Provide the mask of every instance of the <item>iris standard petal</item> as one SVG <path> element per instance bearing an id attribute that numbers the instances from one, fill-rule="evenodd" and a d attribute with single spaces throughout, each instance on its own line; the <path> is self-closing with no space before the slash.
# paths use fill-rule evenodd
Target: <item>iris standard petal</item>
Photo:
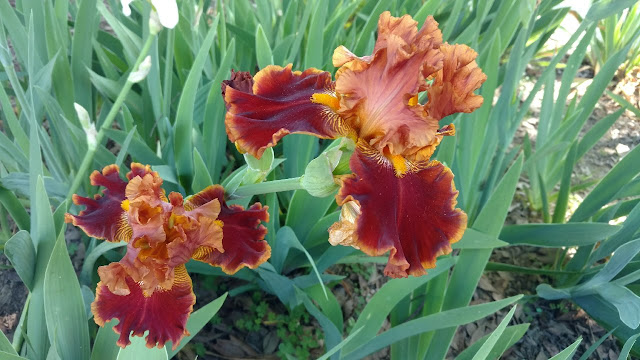
<path id="1" fill-rule="evenodd" d="M 429 67 L 441 66 L 442 56 L 438 50 L 443 38 L 433 18 L 429 17 L 419 31 L 418 23 L 408 15 L 398 18 L 391 16 L 389 12 L 385 12 L 379 17 L 378 28 L 378 38 L 371 56 L 357 57 L 344 47 L 337 48 L 333 57 L 334 65 L 341 65 L 336 74 L 336 92 L 340 101 L 338 113 L 356 133 L 357 138 L 365 141 L 379 152 L 398 156 L 412 154 L 433 143 L 439 126 L 437 120 L 431 117 L 418 102 L 418 93 L 427 89 L 423 69 L 426 63 Z"/>

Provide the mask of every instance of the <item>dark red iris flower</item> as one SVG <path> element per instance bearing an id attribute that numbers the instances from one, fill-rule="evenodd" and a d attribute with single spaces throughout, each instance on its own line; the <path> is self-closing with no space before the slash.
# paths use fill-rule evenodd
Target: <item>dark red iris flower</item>
<path id="1" fill-rule="evenodd" d="M 454 113 L 471 112 L 481 106 L 483 98 L 473 93 L 487 79 L 475 62 L 476 54 L 469 46 L 444 44 L 436 21 L 430 16 L 419 31 L 417 22 L 407 15 L 397 18 L 384 11 L 378 21 L 378 36 L 372 55 L 358 57 L 341 45 L 333 54 L 333 63 L 337 68 L 334 82 L 330 73 L 314 69 L 292 72 L 292 67 L 268 66 L 260 71 L 252 78 L 249 73 L 233 73 L 232 78 L 223 84 L 223 94 L 228 111 L 225 120 L 228 137 L 241 150 L 260 158 L 266 148 L 274 146 L 281 138 L 291 133 L 311 134 L 321 138 L 348 137 L 356 143 L 356 150 L 350 161 L 352 175 L 340 178 L 341 188 L 336 198 L 342 208 L 341 219 L 330 228 L 330 243 L 355 246 L 370 255 L 380 255 L 389 251 L 389 261 L 384 273 L 393 277 L 419 276 L 425 274 L 425 269 L 434 267 L 436 257 L 451 251 L 451 243 L 460 240 L 466 228 L 467 215 L 455 207 L 457 194 L 450 169 L 430 158 L 443 137 L 456 134 L 453 123 L 440 128 L 439 121 Z M 426 91 L 429 100 L 424 104 L 419 103 L 418 94 Z"/>
<path id="2" fill-rule="evenodd" d="M 102 172 L 95 171 L 90 177 L 92 185 L 105 187 L 101 194 L 92 199 L 73 195 L 74 203 L 87 207 L 77 215 L 66 214 L 65 221 L 81 228 L 90 236 L 113 242 L 127 241 L 127 252 L 122 260 L 99 268 L 100 281 L 97 286 L 95 299 L 91 307 L 95 322 L 102 327 L 106 321 L 116 318 L 120 322 L 113 328 L 120 336 L 117 344 L 122 347 L 130 345 L 129 335 L 142 336 L 148 330 L 147 347 L 162 347 L 168 341 L 172 341 L 175 348 L 187 333 L 186 323 L 196 301 L 191 281 L 184 264 L 193 259 L 221 267 L 224 272 L 233 274 L 243 267 L 256 268 L 270 257 L 271 249 L 265 240 L 266 228 L 260 222 L 269 220 L 267 209 L 258 202 L 246 210 L 238 205 L 227 206 L 224 200 L 224 189 L 219 185 L 211 186 L 184 200 L 181 194 L 173 192 L 166 196 L 162 187 L 163 179 L 149 167 L 133 162 L 124 182 L 119 175 L 119 168 L 115 165 L 106 166 Z"/>

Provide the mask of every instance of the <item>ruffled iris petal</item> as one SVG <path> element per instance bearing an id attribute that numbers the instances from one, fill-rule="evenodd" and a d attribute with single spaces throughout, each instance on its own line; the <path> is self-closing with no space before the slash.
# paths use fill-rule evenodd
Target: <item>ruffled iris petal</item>
<path id="1" fill-rule="evenodd" d="M 224 97 L 228 110 L 225 121 L 228 136 L 240 149 L 260 158 L 265 149 L 273 146 L 284 136 L 291 133 L 303 133 L 310 134 L 323 138 L 334 138 L 337 133 L 337 120 L 328 106 L 310 101 L 315 93 L 331 93 L 333 87 L 330 74 L 313 68 L 300 72 L 291 71 L 291 65 L 284 67 L 270 65 L 259 71 L 253 79 L 254 83 L 251 91 L 247 91 L 248 78 L 228 81 L 224 87 Z"/>
<path id="2" fill-rule="evenodd" d="M 104 168 L 102 172 L 94 171 L 90 177 L 91 184 L 95 186 L 103 186 L 102 195 L 96 194 L 93 199 L 76 195 L 73 196 L 73 200 L 76 205 L 83 205 L 87 208 L 77 215 L 65 214 L 65 221 L 79 227 L 89 236 L 113 242 L 117 242 L 123 240 L 129 240 L 130 234 L 126 222 L 126 218 L 123 218 L 124 211 L 121 207 L 121 203 L 125 198 L 125 189 L 128 183 L 120 179 L 118 165 L 111 165 Z"/>
<path id="3" fill-rule="evenodd" d="M 398 18 L 391 16 L 389 12 L 383 12 L 378 21 L 378 36 L 372 56 L 358 57 L 343 47 L 336 48 L 333 57 L 334 65 L 342 66 L 336 73 L 336 92 L 340 98 L 340 107 L 336 112 L 348 122 L 348 126 L 356 132 L 358 138 L 365 141 L 381 153 L 386 152 L 395 155 L 412 155 L 434 142 L 438 125 L 437 120 L 431 117 L 417 101 L 417 94 L 427 88 L 424 75 L 425 67 L 432 69 L 442 65 L 442 55 L 438 50 L 442 40 L 442 36 L 433 18 L 429 17 L 419 31 L 418 23 L 408 15 Z"/>
<path id="4" fill-rule="evenodd" d="M 443 68 L 436 72 L 433 84 L 427 89 L 428 101 L 425 108 L 429 115 L 439 120 L 451 114 L 462 112 L 469 113 L 480 107 L 483 102 L 482 96 L 473 93 L 486 80 L 486 76 L 478 66 L 475 60 L 477 53 L 467 45 L 453 45 L 445 44 L 440 47 L 440 51 L 443 55 Z"/>
<path id="5" fill-rule="evenodd" d="M 191 280 L 183 265 L 175 269 L 175 279 L 171 288 L 154 291 L 151 296 L 146 297 L 139 285 L 130 277 L 126 277 L 126 283 L 130 291 L 128 295 L 117 295 L 111 292 L 107 286 L 100 282 L 96 290 L 96 298 L 91 307 L 95 322 L 100 326 L 104 326 L 105 322 L 115 318 L 120 321 L 114 328 L 114 332 L 120 334 L 117 344 L 123 348 L 131 343 L 129 339 L 130 334 L 137 336 L 143 336 L 145 331 L 149 331 L 146 340 L 147 347 L 151 348 L 155 346 L 161 349 L 167 341 L 172 341 L 175 350 L 183 336 L 190 335 L 186 329 L 186 323 L 195 303 Z"/>
<path id="6" fill-rule="evenodd" d="M 225 273 L 233 274 L 244 267 L 255 268 L 270 258 L 271 248 L 264 239 L 267 229 L 260 223 L 269 221 L 268 208 L 257 203 L 245 210 L 241 205 L 227 205 L 224 200 L 224 189 L 220 186 L 210 186 L 197 195 L 187 200 L 185 207 L 195 207 L 217 198 L 221 205 L 221 209 L 218 218 L 223 224 L 222 251 L 211 247 L 201 247 L 194 253 L 193 258 L 211 265 L 220 267 Z"/>
<path id="7" fill-rule="evenodd" d="M 343 206 L 343 221 L 335 224 L 330 230 L 334 243 L 342 236 L 342 243 L 356 247 L 371 256 L 379 256 L 390 250 L 389 260 L 385 270 L 385 275 L 393 277 L 419 276 L 426 273 L 424 269 L 434 267 L 437 256 L 451 252 L 450 244 L 457 241 L 461 238 L 466 227 L 467 216 L 463 211 L 455 208 L 457 194 L 453 182 L 453 175 L 450 170 L 435 160 L 419 170 L 411 171 L 401 177 L 396 176 L 392 165 L 384 159 L 367 156 L 358 148 L 351 159 L 350 165 L 354 174 L 344 179 L 337 199 L 339 204 Z M 350 208 L 357 207 L 360 213 L 351 222 L 344 215 L 344 205 Z"/>

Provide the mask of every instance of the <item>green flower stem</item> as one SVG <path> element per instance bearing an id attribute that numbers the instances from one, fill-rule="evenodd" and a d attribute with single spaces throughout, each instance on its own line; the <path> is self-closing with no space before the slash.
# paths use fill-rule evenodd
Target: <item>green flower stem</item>
<path id="1" fill-rule="evenodd" d="M 121 90 L 98 132 L 96 138 L 96 146 L 93 148 L 89 148 L 81 164 L 68 193 L 66 199 L 69 200 L 79 187 L 82 181 L 86 178 L 88 170 L 92 163 L 97 149 L 105 135 L 105 130 L 110 128 L 124 101 L 134 83 L 127 78 L 127 81 Z M 135 63 L 131 71 L 137 71 L 141 63 L 147 55 L 155 38 L 156 34 L 149 34 Z"/>
<path id="2" fill-rule="evenodd" d="M 303 189 L 300 176 L 295 178 L 292 178 L 279 180 L 269 181 L 261 183 L 242 186 L 238 187 L 232 195 L 235 197 L 243 197 L 270 193 L 287 191 Z"/>

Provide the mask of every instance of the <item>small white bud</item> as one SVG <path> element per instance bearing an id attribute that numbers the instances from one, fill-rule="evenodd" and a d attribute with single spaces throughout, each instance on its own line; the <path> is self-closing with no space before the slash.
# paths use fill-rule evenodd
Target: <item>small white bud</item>
<path id="1" fill-rule="evenodd" d="M 152 9 L 150 14 L 149 23 L 149 30 L 151 34 L 151 35 L 155 35 L 159 33 L 163 28 L 163 27 L 160 21 L 158 14 L 155 10 Z"/>
<path id="2" fill-rule="evenodd" d="M 88 148 L 90 150 L 94 150 L 97 146 L 97 133 L 94 122 L 92 124 L 89 114 L 86 109 L 79 104 L 74 102 L 74 106 L 79 120 L 84 131 L 85 131 Z"/>
<path id="3" fill-rule="evenodd" d="M 151 66 L 151 56 L 147 56 L 140 64 L 137 70 L 130 73 L 128 79 L 128 81 L 135 83 L 139 82 L 146 78 L 150 70 Z"/>

